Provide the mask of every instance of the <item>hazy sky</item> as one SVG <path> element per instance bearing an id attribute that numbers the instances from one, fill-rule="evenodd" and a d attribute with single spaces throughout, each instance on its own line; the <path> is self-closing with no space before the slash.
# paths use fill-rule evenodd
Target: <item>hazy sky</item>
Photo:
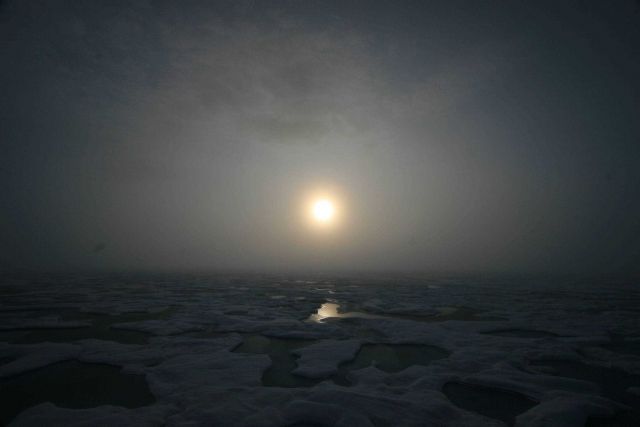
<path id="1" fill-rule="evenodd" d="M 41 269 L 112 268 L 140 269 L 391 270 L 640 274 L 640 4 L 634 1 L 282 1 L 29 1 L 0 2 L 0 267 Z M 300 205 L 318 189 L 340 200 L 341 221 L 328 231 L 311 227 Z"/>

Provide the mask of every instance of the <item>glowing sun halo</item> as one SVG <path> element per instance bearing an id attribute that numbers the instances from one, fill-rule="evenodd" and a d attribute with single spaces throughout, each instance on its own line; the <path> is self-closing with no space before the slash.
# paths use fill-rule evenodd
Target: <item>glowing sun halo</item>
<path id="1" fill-rule="evenodd" d="M 331 221 L 334 215 L 335 211 L 334 204 L 330 200 L 326 199 L 320 199 L 315 201 L 313 205 L 312 212 L 314 219 L 322 223 L 327 223 Z"/>

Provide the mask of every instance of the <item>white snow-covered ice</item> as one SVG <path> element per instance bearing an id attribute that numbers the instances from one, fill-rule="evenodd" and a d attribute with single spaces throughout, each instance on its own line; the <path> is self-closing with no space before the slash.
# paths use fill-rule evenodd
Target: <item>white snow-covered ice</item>
<path id="1" fill-rule="evenodd" d="M 303 425 L 326 426 L 575 426 L 622 425 L 639 420 L 640 400 L 640 288 L 631 284 L 550 282 L 542 280 L 465 280 L 416 278 L 366 278 L 192 275 L 57 276 L 53 277 L 4 277 L 0 291 L 0 395 L 4 421 L 17 426 L 130 426 L 282 426 Z M 66 361 L 122 367 L 122 381 L 142 376 L 155 401 L 141 405 L 118 406 L 102 393 L 91 408 L 74 404 L 73 395 L 36 402 L 17 413 L 12 407 L 20 396 L 3 396 L 2 384 L 13 384 L 19 391 L 29 387 L 21 378 L 43 376 L 47 367 Z M 499 412 L 505 391 L 523 402 L 522 413 Z M 265 382 L 265 375 L 282 375 L 283 371 L 302 380 L 284 388 Z M 266 336 L 264 353 L 259 346 L 249 352 L 236 351 L 248 336 Z M 346 369 L 366 344 L 371 350 L 372 365 Z M 419 359 L 420 346 L 440 350 L 443 357 Z M 390 372 L 377 368 L 376 357 L 395 359 L 383 361 L 402 368 Z M 65 380 L 48 374 L 45 384 Z M 474 390 L 481 390 L 484 399 L 473 399 Z M 291 348 L 281 344 L 297 339 Z M 402 352 L 412 344 L 410 357 Z"/>

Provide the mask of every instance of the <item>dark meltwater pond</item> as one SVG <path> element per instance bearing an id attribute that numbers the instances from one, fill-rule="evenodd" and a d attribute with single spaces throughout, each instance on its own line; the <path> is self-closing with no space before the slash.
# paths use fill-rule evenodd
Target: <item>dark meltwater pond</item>
<path id="1" fill-rule="evenodd" d="M 13 357 L 0 357 L 0 365 L 8 364 L 9 363 L 15 360 L 17 360 Z"/>
<path id="2" fill-rule="evenodd" d="M 627 355 L 640 356 L 640 338 L 632 338 L 616 337 L 612 337 L 612 341 L 601 346 L 613 352 Z"/>
<path id="3" fill-rule="evenodd" d="M 403 344 L 365 344 L 361 346 L 354 360 L 345 363 L 340 366 L 340 372 L 347 373 L 348 371 L 360 369 L 370 366 L 375 366 L 376 368 L 389 373 L 393 373 L 401 371 L 413 365 L 427 365 L 433 361 L 448 357 L 449 352 L 438 347 L 427 345 Z"/>
<path id="4" fill-rule="evenodd" d="M 452 403 L 461 408 L 466 410 L 475 412 L 488 417 L 500 420 L 512 427 L 515 423 L 515 418 L 539 403 L 521 394 L 490 387 L 458 382 L 449 382 L 443 386 L 443 392 Z"/>
<path id="5" fill-rule="evenodd" d="M 72 342 L 87 339 L 97 339 L 117 342 L 125 344 L 145 344 L 151 335 L 143 332 L 105 328 L 92 326 L 88 327 L 68 328 L 54 328 L 28 329 L 17 331 L 10 331 L 10 333 L 0 334 L 0 341 L 4 341 L 16 344 L 29 344 L 45 342 Z"/>
<path id="6" fill-rule="evenodd" d="M 450 353 L 435 346 L 404 344 L 395 345 L 387 344 L 363 344 L 353 360 L 340 365 L 337 374 L 329 378 L 338 385 L 348 386 L 352 385 L 348 378 L 349 372 L 374 365 L 379 369 L 389 373 L 398 372 L 414 365 L 427 365 L 433 361 L 447 357 Z M 311 379 L 295 375 L 291 372 L 298 366 L 296 362 L 297 356 L 291 352 L 298 348 L 314 344 L 315 340 L 301 340 L 276 338 L 252 335 L 244 337 L 243 343 L 236 348 L 235 352 L 255 354 L 267 354 L 271 359 L 272 365 L 263 373 L 262 382 L 263 386 L 284 387 L 312 387 L 325 379 Z"/>
<path id="7" fill-rule="evenodd" d="M 45 342 L 71 342 L 86 339 L 97 339 L 117 342 L 125 344 L 146 344 L 151 335 L 143 332 L 115 328 L 111 326 L 120 323 L 150 320 L 158 320 L 166 318 L 171 314 L 171 309 L 158 312 L 136 312 L 114 315 L 73 312 L 62 312 L 61 316 L 64 320 L 91 321 L 91 326 L 63 328 L 37 328 L 0 331 L 0 341 L 18 344 L 29 344 Z"/>
<path id="8" fill-rule="evenodd" d="M 492 335 L 506 337 L 529 338 L 533 339 L 538 338 L 553 338 L 558 337 L 558 335 L 550 332 L 537 330 L 515 329 L 503 329 L 491 331 L 482 332 L 482 334 Z"/>
<path id="9" fill-rule="evenodd" d="M 440 307 L 438 314 L 427 314 L 423 315 L 419 314 L 394 315 L 394 317 L 410 320 L 425 322 L 463 321 L 505 321 L 505 318 L 496 316 L 490 316 L 481 310 L 479 310 L 467 307 Z"/>
<path id="10" fill-rule="evenodd" d="M 57 363 L 19 375 L 0 380 L 0 425 L 6 425 L 20 412 L 32 406 L 48 401 L 60 407 L 77 409 L 94 407 L 107 404 L 132 408 L 153 404 L 155 400 L 148 387 L 144 375 L 124 374 L 119 367 L 101 364 L 93 364 L 74 361 L 67 361 Z"/>
<path id="11" fill-rule="evenodd" d="M 588 425 L 593 427 L 598 426 L 640 426 L 640 397 L 627 391 L 631 387 L 640 387 L 640 375 L 634 375 L 619 369 L 588 365 L 577 361 L 561 360 L 538 360 L 531 362 L 532 366 L 539 366 L 550 367 L 555 375 L 577 379 L 594 383 L 598 386 L 602 395 L 607 398 L 628 406 L 634 410 L 617 414 L 614 418 L 609 419 L 591 418 Z"/>
<path id="12" fill-rule="evenodd" d="M 291 351 L 314 343 L 316 341 L 310 340 L 287 339 L 267 337 L 258 335 L 252 335 L 243 337 L 243 342 L 233 350 L 234 352 L 256 354 L 265 354 L 269 356 L 271 360 L 271 366 L 263 373 L 262 382 L 263 386 L 278 387 L 309 387 L 314 385 L 321 381 L 306 378 L 292 374 L 291 371 L 296 368 L 296 357 Z"/>

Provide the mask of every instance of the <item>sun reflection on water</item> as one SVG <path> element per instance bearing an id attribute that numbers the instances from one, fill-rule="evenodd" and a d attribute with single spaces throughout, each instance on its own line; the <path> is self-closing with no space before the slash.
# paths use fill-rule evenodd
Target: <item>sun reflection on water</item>
<path id="1" fill-rule="evenodd" d="M 340 304 L 330 302 L 326 302 L 321 305 L 317 310 L 317 312 L 309 316 L 308 321 L 322 323 L 325 319 L 330 318 L 384 318 L 387 316 L 382 316 L 370 314 L 362 312 L 346 312 L 342 313 L 338 311 Z"/>

